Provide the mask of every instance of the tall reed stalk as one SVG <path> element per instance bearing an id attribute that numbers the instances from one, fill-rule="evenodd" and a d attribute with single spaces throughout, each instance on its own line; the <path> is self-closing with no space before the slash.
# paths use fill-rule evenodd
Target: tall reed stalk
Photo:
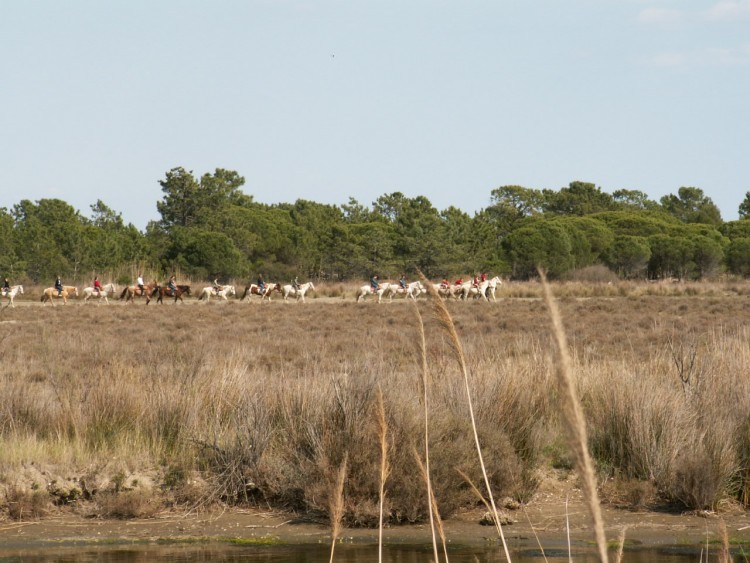
<path id="1" fill-rule="evenodd" d="M 497 526 L 507 560 L 511 562 L 511 559 L 498 514 L 482 453 L 479 439 L 471 394 L 468 369 L 465 356 L 452 319 L 442 299 L 437 293 L 433 285 L 421 272 L 418 272 L 423 284 L 427 289 L 438 321 L 448 333 L 450 343 L 462 372 L 474 440 L 487 494 L 492 508 L 492 513 Z"/>
<path id="2" fill-rule="evenodd" d="M 427 489 L 428 505 L 428 509 L 434 554 L 436 563 L 439 561 L 435 531 L 435 519 L 432 500 L 434 496 L 432 489 L 430 473 L 429 440 L 429 415 L 428 402 L 429 372 L 427 363 L 425 334 L 423 320 L 418 308 L 415 302 L 414 309 L 418 322 L 417 324 L 420 337 L 421 380 L 422 398 L 424 418 L 424 435 L 425 461 L 423 474 Z M 420 467 L 422 462 L 416 454 L 415 458 L 420 461 Z"/>
<path id="3" fill-rule="evenodd" d="M 569 352 L 567 340 L 559 310 L 544 272 L 540 271 L 546 304 L 549 310 L 557 346 L 557 358 L 556 371 L 564 425 L 568 444 L 574 455 L 576 466 L 582 481 L 584 497 L 593 523 L 594 534 L 600 560 L 605 563 L 608 561 L 607 546 L 593 465 L 588 448 L 588 439 L 584 416 L 574 380 L 572 362 Z"/>
<path id="4" fill-rule="evenodd" d="M 381 456 L 379 478 L 380 476 L 379 491 L 379 525 L 378 548 L 378 561 L 382 563 L 383 537 L 383 526 L 385 495 L 385 486 L 390 470 L 388 459 L 388 450 L 389 446 L 388 441 L 386 416 L 381 385 L 378 385 L 377 402 L 377 414 L 378 434 Z"/>
<path id="5" fill-rule="evenodd" d="M 441 539 L 445 563 L 449 563 L 449 559 L 447 549 L 447 540 L 441 517 L 440 516 L 436 498 L 432 489 L 428 489 L 431 514 L 434 514 L 434 518 L 435 526 Z M 414 449 L 413 456 L 424 479 L 426 480 L 426 468 L 419 455 L 416 449 Z M 433 546 L 434 550 L 435 562 L 439 563 L 440 560 L 437 554 L 437 547 L 434 539 L 433 542 Z"/>

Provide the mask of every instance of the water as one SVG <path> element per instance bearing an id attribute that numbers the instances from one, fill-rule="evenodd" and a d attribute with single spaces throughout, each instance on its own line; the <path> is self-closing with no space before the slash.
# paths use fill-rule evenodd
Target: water
<path id="1" fill-rule="evenodd" d="M 219 544 L 182 544 L 178 545 L 61 546 L 6 549 L 0 548 L 0 563 L 32 562 L 43 563 L 78 563 L 95 562 L 118 563 L 182 562 L 255 563 L 328 563 L 330 556 L 330 547 L 322 544 L 281 546 L 235 546 Z M 700 547 L 665 547 L 656 549 L 626 550 L 623 561 L 627 563 L 694 563 L 700 557 Z M 485 563 L 505 561 L 502 548 L 495 546 L 481 547 L 454 547 L 449 548 L 450 563 Z M 383 561 L 389 563 L 428 563 L 434 559 L 431 545 L 410 546 L 399 545 L 384 547 Z M 338 563 L 378 563 L 377 545 L 350 545 L 342 544 L 336 546 L 334 561 Z M 545 561 L 538 549 L 522 549 L 511 552 L 513 563 L 537 563 Z M 589 563 L 597 560 L 593 551 L 583 552 L 579 550 L 573 552 L 573 562 L 578 563 Z M 547 561 L 560 563 L 568 560 L 567 550 L 546 550 Z M 712 559 L 718 558 L 718 548 L 713 547 Z"/>

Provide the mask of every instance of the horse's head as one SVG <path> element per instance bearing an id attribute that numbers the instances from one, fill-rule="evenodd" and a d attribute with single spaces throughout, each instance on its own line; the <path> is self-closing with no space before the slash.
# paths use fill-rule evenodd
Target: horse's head
<path id="1" fill-rule="evenodd" d="M 272 291 L 277 291 L 280 293 L 282 293 L 282 286 L 280 283 L 276 283 L 272 289 Z"/>
<path id="2" fill-rule="evenodd" d="M 73 287 L 72 289 L 72 293 L 77 297 L 79 295 L 78 293 L 78 289 L 77 287 Z"/>
<path id="3" fill-rule="evenodd" d="M 191 289 L 189 285 L 185 285 L 187 286 L 182 286 L 183 292 L 184 293 L 189 296 L 191 295 Z"/>
<path id="4" fill-rule="evenodd" d="M 23 294 L 24 292 L 23 287 L 24 286 L 20 285 L 16 287 L 18 287 L 18 293 Z"/>
<path id="5" fill-rule="evenodd" d="M 307 283 L 309 283 L 309 290 L 315 291 L 315 287 L 312 281 L 311 281 Z"/>

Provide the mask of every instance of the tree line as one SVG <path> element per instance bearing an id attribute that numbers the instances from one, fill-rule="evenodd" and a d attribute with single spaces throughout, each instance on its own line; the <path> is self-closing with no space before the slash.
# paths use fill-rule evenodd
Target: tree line
<path id="1" fill-rule="evenodd" d="M 59 274 L 68 279 L 83 279 L 106 272 L 121 284 L 131 282 L 136 269 L 162 275 L 176 271 L 193 278 L 247 279 L 262 273 L 269 279 L 294 277 L 341 281 L 378 274 L 382 277 L 414 272 L 418 268 L 431 278 L 485 271 L 524 280 L 537 275 L 537 266 L 542 266 L 553 279 L 590 266 L 603 265 L 625 279 L 705 279 L 724 273 L 750 277 L 750 191 L 739 207 L 740 220 L 724 222 L 717 206 L 697 187 L 683 187 L 655 202 L 638 190 L 617 190 L 609 195 L 591 183 L 576 181 L 558 190 L 503 186 L 490 191 L 490 205 L 471 215 L 453 206 L 440 211 L 424 196 L 408 197 L 399 192 L 382 195 L 368 206 L 352 198 L 346 204 L 334 205 L 299 199 L 293 203 L 263 204 L 242 191 L 245 180 L 238 172 L 222 169 L 198 177 L 181 167 L 169 170 L 159 182 L 163 196 L 156 204 L 160 219 L 150 222 L 143 233 L 100 200 L 93 204 L 88 218 L 61 199 L 23 200 L 10 209 L 0 208 L 0 268 L 9 278 L 41 284 Z"/>

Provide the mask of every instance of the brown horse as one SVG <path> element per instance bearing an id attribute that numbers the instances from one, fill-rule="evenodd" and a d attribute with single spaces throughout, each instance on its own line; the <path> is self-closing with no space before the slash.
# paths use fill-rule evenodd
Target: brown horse
<path id="1" fill-rule="evenodd" d="M 44 304 L 49 301 L 54 307 L 54 299 L 62 299 L 64 304 L 66 304 L 68 296 L 73 295 L 77 297 L 78 295 L 78 291 L 77 287 L 71 286 L 63 286 L 62 292 L 58 292 L 56 288 L 52 287 L 44 290 L 41 297 L 41 302 Z"/>
<path id="2" fill-rule="evenodd" d="M 125 302 L 134 302 L 135 297 L 145 297 L 147 305 L 150 301 L 152 293 L 157 286 L 156 282 L 152 282 L 143 286 L 146 291 L 142 291 L 139 286 L 129 286 L 125 287 L 120 296 L 119 300 L 125 299 Z"/>
<path id="3" fill-rule="evenodd" d="M 177 285 L 174 292 L 167 286 L 158 286 L 152 290 L 151 295 L 152 298 L 158 295 L 157 299 L 157 303 L 163 303 L 163 297 L 174 297 L 174 302 L 176 303 L 178 299 L 183 303 L 182 294 L 190 296 L 191 292 L 189 285 Z"/>
<path id="4" fill-rule="evenodd" d="M 251 295 L 257 295 L 261 296 L 261 301 L 266 297 L 270 299 L 270 295 L 272 291 L 278 291 L 280 294 L 282 291 L 282 287 L 280 283 L 269 283 L 265 285 L 264 291 L 256 284 L 251 284 L 245 287 L 245 291 L 240 299 L 240 301 Z"/>

